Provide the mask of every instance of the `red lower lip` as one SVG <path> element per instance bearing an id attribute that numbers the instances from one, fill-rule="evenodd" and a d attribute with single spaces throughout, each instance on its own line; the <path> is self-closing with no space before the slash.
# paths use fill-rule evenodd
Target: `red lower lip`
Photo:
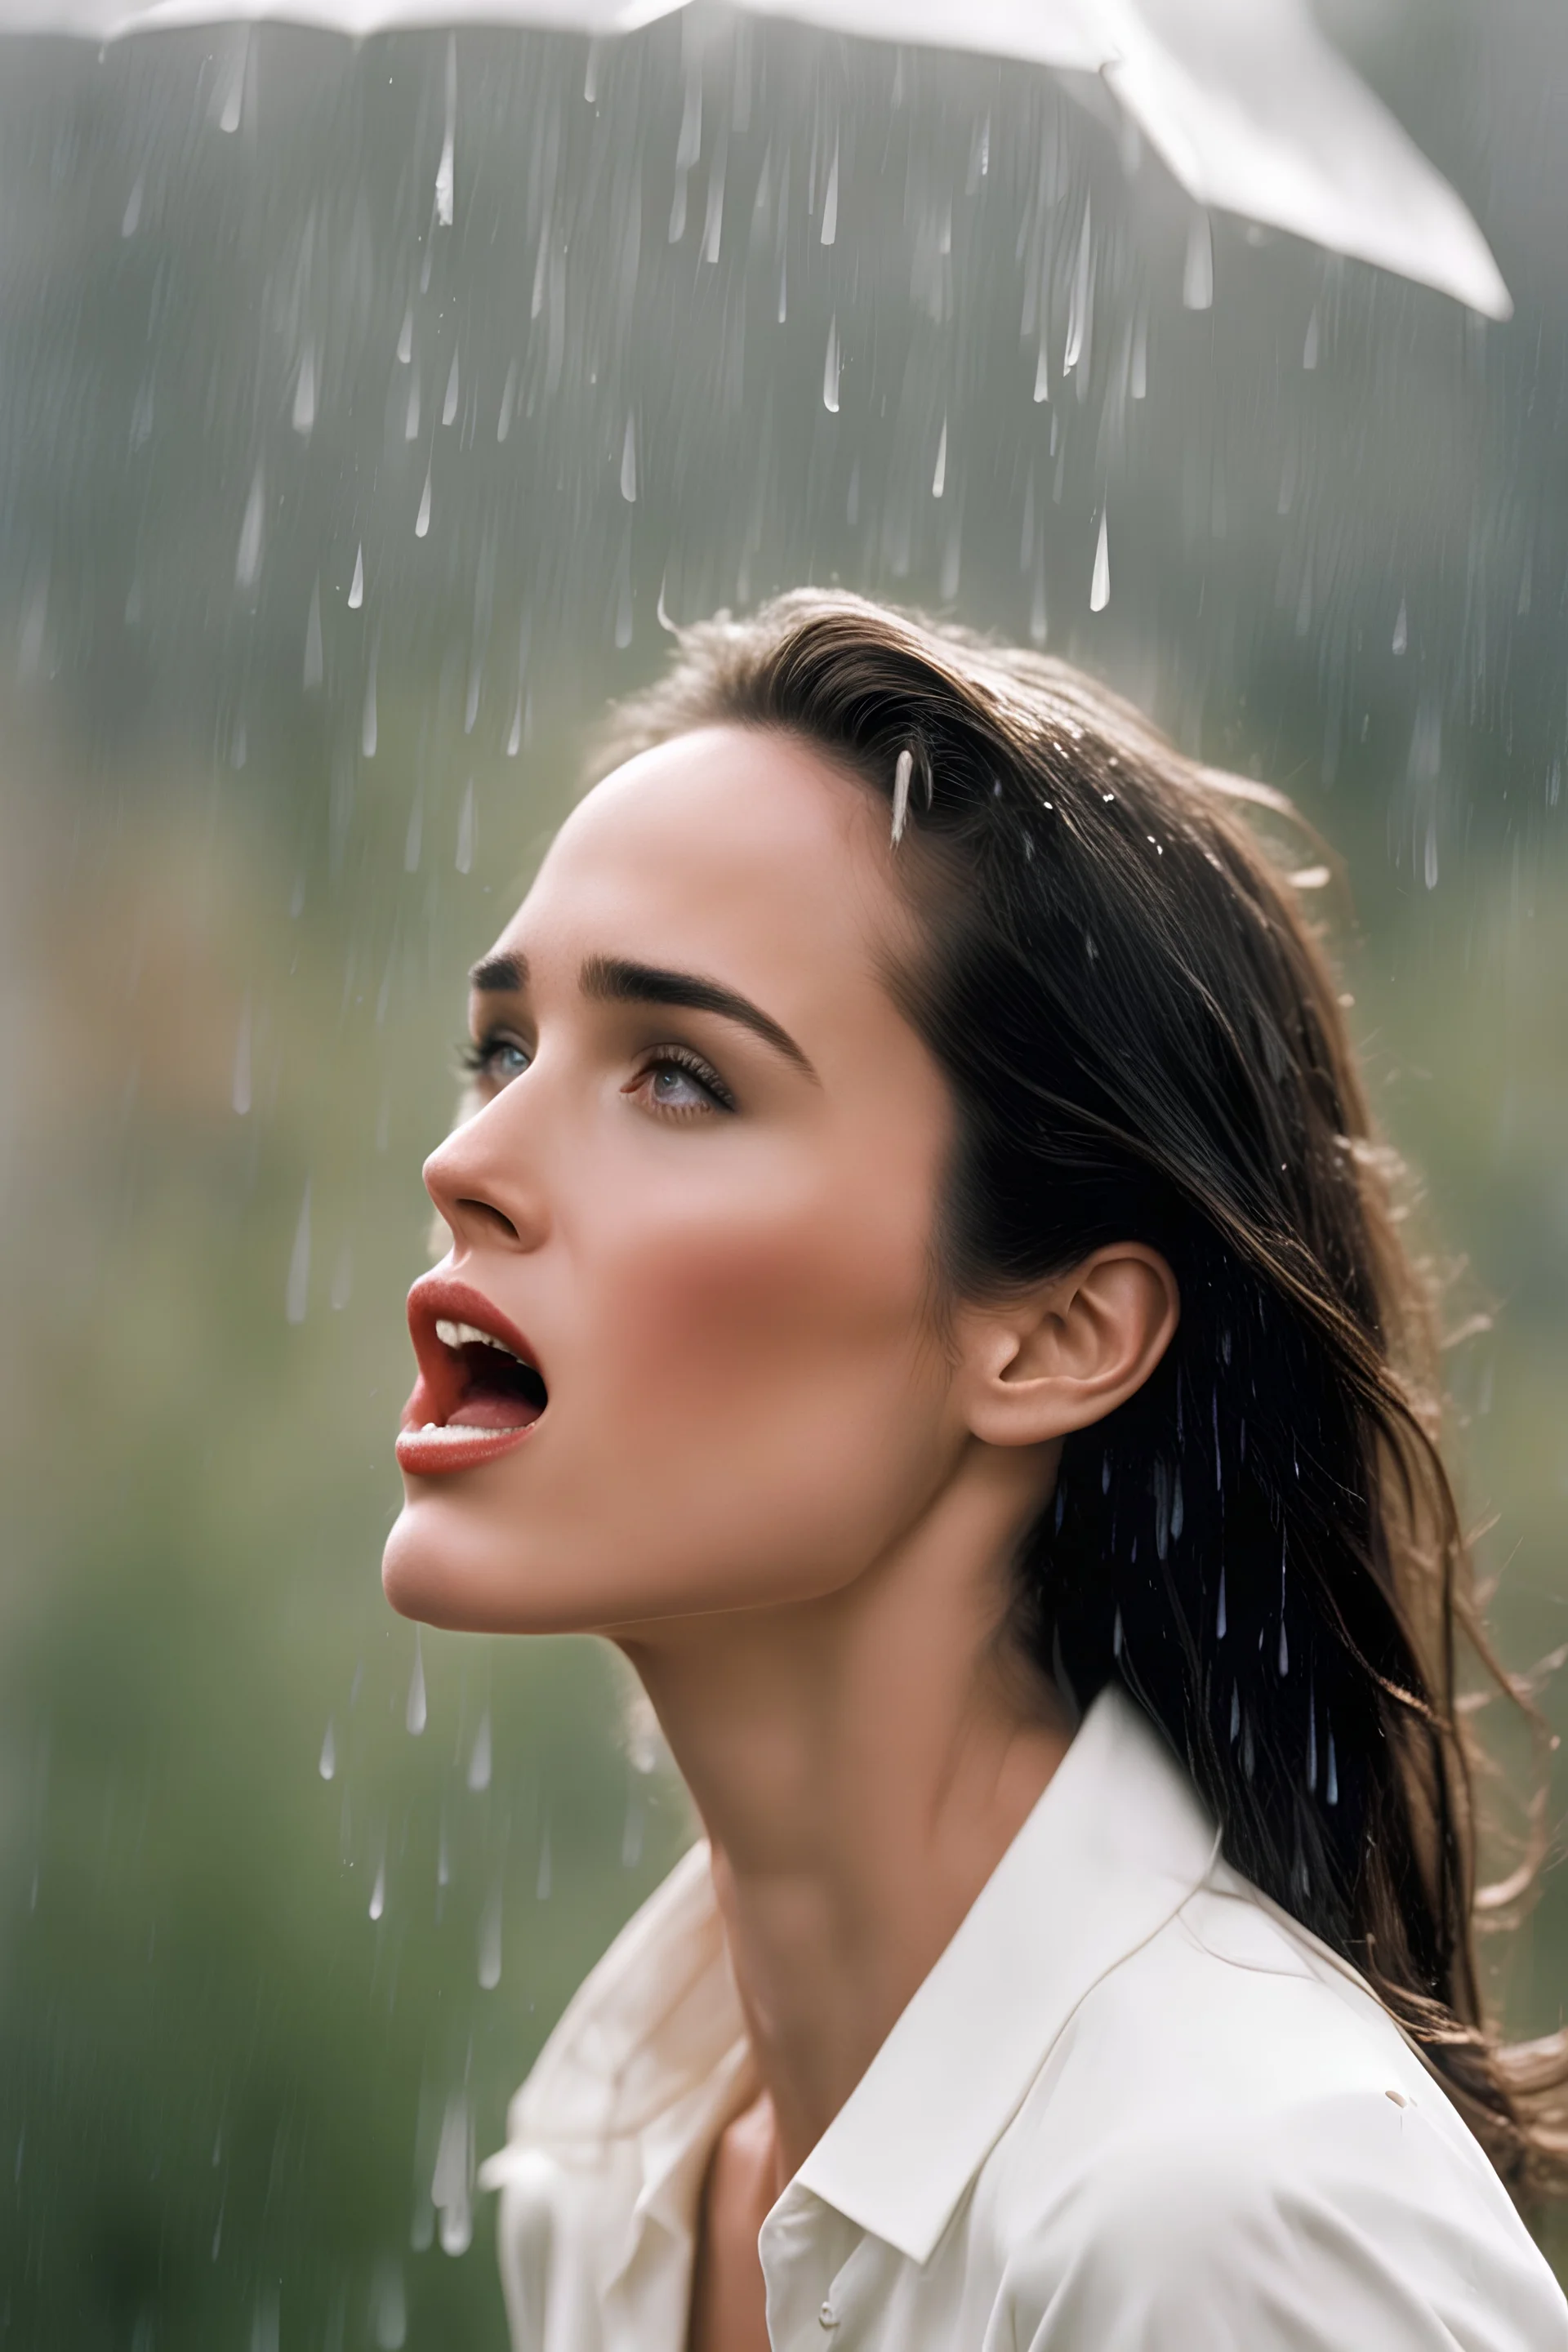
<path id="1" fill-rule="evenodd" d="M 441 1427 L 409 1426 L 400 1431 L 395 1449 L 400 1468 L 413 1475 L 436 1476 L 470 1469 L 508 1454 L 527 1440 L 538 1424 L 534 1423 L 492 1432 L 476 1430 L 458 1438 Z"/>

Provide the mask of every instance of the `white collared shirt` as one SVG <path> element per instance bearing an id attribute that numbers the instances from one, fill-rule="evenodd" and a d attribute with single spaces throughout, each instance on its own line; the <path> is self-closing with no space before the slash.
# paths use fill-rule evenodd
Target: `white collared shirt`
<path id="1" fill-rule="evenodd" d="M 1096 1700 L 1052 1780 L 853 2093 L 769 2214 L 759 2239 L 773 2352 L 1568 2352 L 1568 2305 L 1479 2145 L 1360 1977 L 1218 1859 L 1216 1835 L 1185 1774 L 1131 1701 L 1114 1686 Z M 514 2352 L 685 2352 L 696 2213 L 716 2136 L 758 2091 L 703 1847 L 697 1847 L 634 1918 L 573 2001 L 512 2105 L 509 2141 L 481 2176 L 500 2191 L 500 2249 Z"/>

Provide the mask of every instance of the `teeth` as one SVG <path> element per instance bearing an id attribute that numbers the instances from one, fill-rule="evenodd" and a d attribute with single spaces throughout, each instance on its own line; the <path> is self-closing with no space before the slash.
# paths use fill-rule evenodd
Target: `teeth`
<path id="1" fill-rule="evenodd" d="M 480 1344 L 490 1348 L 512 1360 L 522 1361 L 520 1358 L 489 1332 L 468 1323 L 438 1318 L 436 1325 L 437 1337 L 448 1348 L 458 1350 L 467 1344 Z"/>
<path id="2" fill-rule="evenodd" d="M 443 1424 L 427 1423 L 416 1433 L 420 1437 L 440 1441 L 465 1441 L 476 1438 L 489 1438 L 512 1433 L 457 1423 Z"/>

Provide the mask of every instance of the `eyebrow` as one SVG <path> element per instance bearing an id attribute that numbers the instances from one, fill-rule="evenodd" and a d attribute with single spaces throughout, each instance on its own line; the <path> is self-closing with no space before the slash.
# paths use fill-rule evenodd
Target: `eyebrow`
<path id="1" fill-rule="evenodd" d="M 585 996 L 600 1002 L 662 1004 L 713 1013 L 748 1029 L 817 1084 L 822 1083 L 811 1061 L 789 1033 L 771 1015 L 739 992 L 709 977 L 598 954 L 584 961 L 579 983 Z M 470 986 L 479 993 L 518 993 L 528 984 L 528 960 L 519 953 L 498 953 L 479 961 L 469 972 Z"/>
<path id="2" fill-rule="evenodd" d="M 600 1001 L 666 1004 L 710 1013 L 746 1027 L 816 1083 L 821 1081 L 805 1052 L 775 1019 L 746 998 L 722 983 L 704 977 L 616 958 L 595 956 L 585 961 L 579 981 L 584 994 Z"/>

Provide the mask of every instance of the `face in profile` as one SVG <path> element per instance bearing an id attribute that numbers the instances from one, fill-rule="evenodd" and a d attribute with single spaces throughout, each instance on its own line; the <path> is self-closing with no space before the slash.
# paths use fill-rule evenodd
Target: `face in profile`
<path id="1" fill-rule="evenodd" d="M 397 1444 L 406 1501 L 385 1549 L 384 1584 L 395 1607 L 432 1623 L 479 1630 L 612 1629 L 810 1598 L 862 1575 L 921 1515 L 971 1442 L 943 1335 L 932 1235 L 954 1125 L 945 1080 L 889 991 L 889 961 L 913 951 L 910 919 L 892 883 L 885 807 L 807 747 L 777 733 L 713 727 L 646 751 L 596 787 L 564 824 L 523 905 L 474 976 L 472 1108 L 424 1171 L 451 1245 L 409 1301 L 420 1373 Z"/>

